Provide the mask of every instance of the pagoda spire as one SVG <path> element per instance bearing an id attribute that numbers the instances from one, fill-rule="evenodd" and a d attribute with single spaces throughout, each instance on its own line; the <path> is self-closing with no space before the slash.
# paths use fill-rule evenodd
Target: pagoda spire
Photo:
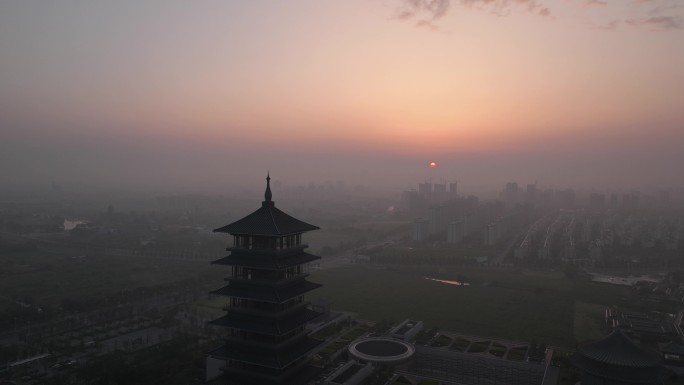
<path id="1" fill-rule="evenodd" d="M 267 179 L 266 177 L 267 184 L 265 192 L 265 201 L 267 202 L 271 202 L 272 200 L 272 193 L 270 187 L 270 170 L 267 174 Z"/>

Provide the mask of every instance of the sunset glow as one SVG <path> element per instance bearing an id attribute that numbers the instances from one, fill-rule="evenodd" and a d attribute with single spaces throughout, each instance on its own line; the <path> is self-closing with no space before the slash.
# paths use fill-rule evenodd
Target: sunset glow
<path id="1" fill-rule="evenodd" d="M 250 147 L 296 154 L 311 152 L 342 158 L 351 154 L 407 161 L 435 153 L 444 159 L 439 168 L 456 174 L 468 171 L 448 168 L 465 158 L 485 160 L 505 155 L 537 168 L 541 162 L 574 169 L 562 158 L 544 161 L 552 150 L 585 152 L 597 162 L 630 161 L 636 157 L 634 143 L 663 148 L 654 164 L 671 164 L 677 143 L 684 143 L 684 110 L 681 105 L 684 88 L 683 11 L 677 1 L 574 2 L 539 1 L 534 8 L 521 1 L 494 8 L 487 2 L 445 2 L 448 12 L 437 14 L 421 7 L 406 13 L 406 2 L 347 1 L 239 2 L 154 2 L 144 6 L 134 2 L 93 3 L 89 2 L 49 3 L 37 6 L 15 1 L 0 4 L 0 46 L 4 50 L 0 82 L 0 112 L 6 145 L 15 147 L 54 136 L 69 144 L 90 139 L 122 146 L 201 148 L 188 159 L 214 158 L 206 163 L 233 164 L 236 157 L 261 168 L 278 161 L 245 151 Z M 530 169 L 520 177 L 534 178 L 544 171 Z M 664 183 L 672 179 L 673 172 L 656 178 Z M 357 168 L 351 166 L 343 172 L 351 176 Z M 608 176 L 595 174 L 592 182 Z M 647 18 L 657 10 L 659 18 Z M 346 162 L 330 161 L 336 167 Z"/>

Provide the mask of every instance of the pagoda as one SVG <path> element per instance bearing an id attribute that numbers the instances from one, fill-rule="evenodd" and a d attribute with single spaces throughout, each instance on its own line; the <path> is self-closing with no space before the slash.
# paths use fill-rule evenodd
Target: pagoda
<path id="1" fill-rule="evenodd" d="M 212 263 L 231 267 L 231 274 L 226 280 L 229 284 L 211 293 L 227 296 L 226 315 L 209 323 L 227 328 L 225 343 L 219 348 L 209 353 L 210 357 L 225 361 L 222 375 L 210 383 L 253 385 L 286 384 L 290 385 L 305 384 L 319 373 L 318 369 L 310 365 L 310 355 L 322 342 L 307 335 L 306 324 L 322 314 L 310 309 L 303 295 L 322 286 L 308 281 L 305 265 L 321 258 L 303 251 L 308 247 L 302 240 L 302 234 L 320 228 L 294 218 L 275 207 L 270 187 L 270 175 L 268 175 L 264 201 L 259 209 L 237 221 L 213 231 L 232 235 L 232 246 L 228 247 L 229 255 Z"/>

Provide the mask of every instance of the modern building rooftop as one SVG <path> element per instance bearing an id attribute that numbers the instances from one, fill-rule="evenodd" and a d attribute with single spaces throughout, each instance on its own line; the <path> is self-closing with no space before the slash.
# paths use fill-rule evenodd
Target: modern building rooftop
<path id="1" fill-rule="evenodd" d="M 580 344 L 573 358 L 573 363 L 583 371 L 583 383 L 594 383 L 591 381 L 603 381 L 607 383 L 636 384 L 659 384 L 664 376 L 664 368 L 662 364 L 662 360 L 655 352 L 651 352 L 640 347 L 633 342 L 620 330 L 616 330 L 602 340 Z"/>
<path id="2" fill-rule="evenodd" d="M 328 382 L 332 384 L 343 384 L 349 380 L 355 375 L 367 366 L 360 364 L 353 363 L 348 366 Z"/>
<path id="3" fill-rule="evenodd" d="M 390 338 L 380 337 L 372 337 L 358 340 L 350 344 L 349 351 L 352 356 L 361 361 L 366 362 L 388 364 L 397 364 L 403 362 L 411 357 L 415 353 L 415 349 L 413 345 L 403 341 Z"/>
<path id="4" fill-rule="evenodd" d="M 657 355 L 651 353 L 638 346 L 632 341 L 620 330 L 616 330 L 602 340 L 583 344 L 578 347 L 578 352 L 584 356 L 597 362 L 627 367 L 640 368 L 646 368 L 659 365 L 660 361 Z"/>

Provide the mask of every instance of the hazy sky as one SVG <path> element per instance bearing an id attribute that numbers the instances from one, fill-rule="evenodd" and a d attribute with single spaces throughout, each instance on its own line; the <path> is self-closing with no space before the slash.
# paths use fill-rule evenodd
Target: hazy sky
<path id="1" fill-rule="evenodd" d="M 137 188 L 193 190 L 230 188 L 231 183 L 260 184 L 267 169 L 279 180 L 292 183 L 332 180 L 405 186 L 427 178 L 457 180 L 466 188 L 498 186 L 510 180 L 561 187 L 671 188 L 684 186 L 684 3 L 680 0 L 602 0 L 210 1 L 16 1 L 0 1 L 0 184 L 13 185 L 59 182 Z M 426 168 L 430 160 L 439 163 L 436 170 Z"/>

